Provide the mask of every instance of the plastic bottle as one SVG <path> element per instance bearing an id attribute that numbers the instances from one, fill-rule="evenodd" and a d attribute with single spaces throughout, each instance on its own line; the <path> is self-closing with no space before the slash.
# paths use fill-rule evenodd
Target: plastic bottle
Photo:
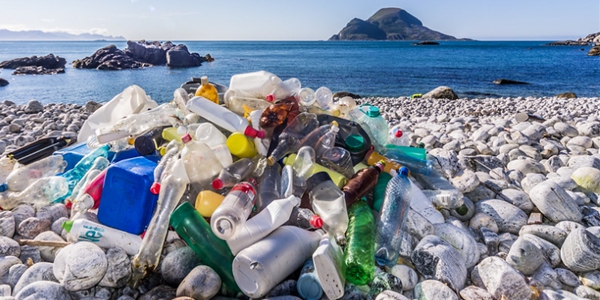
<path id="1" fill-rule="evenodd" d="M 88 182 L 102 172 L 107 169 L 110 163 L 106 158 L 102 157 L 97 157 L 92 166 L 84 176 L 75 186 L 72 191 L 71 196 L 70 194 L 69 199 L 73 199 L 74 197 L 78 196 L 81 191 L 83 191 Z"/>
<path id="2" fill-rule="evenodd" d="M 336 109 L 340 111 L 339 117 L 342 118 L 349 120 L 351 119 L 350 114 L 351 111 L 356 108 L 356 103 L 354 99 L 350 97 L 347 96 L 340 99 L 336 105 L 334 105 L 334 109 Z"/>
<path id="3" fill-rule="evenodd" d="M 352 160 L 351 155 L 349 151 L 343 148 L 339 147 L 333 147 L 323 153 L 321 157 L 317 157 L 317 159 L 323 166 L 338 172 L 348 178 L 351 178 L 355 174 L 354 167 L 352 164 Z"/>
<path id="4" fill-rule="evenodd" d="M 379 265 L 383 265 L 392 266 L 396 264 L 399 252 L 402 233 L 403 233 L 410 206 L 411 198 L 411 184 L 408 178 L 409 170 L 403 166 L 397 175 L 390 180 L 387 186 L 385 195 L 377 223 L 375 239 L 375 259 Z"/>
<path id="5" fill-rule="evenodd" d="M 287 197 L 293 195 L 294 195 L 295 174 L 292 166 L 288 165 L 284 166 L 281 172 L 279 190 L 282 197 Z"/>
<path id="6" fill-rule="evenodd" d="M 228 109 L 233 112 L 240 116 L 244 116 L 252 111 L 257 110 L 262 110 L 270 106 L 273 103 L 266 101 L 264 96 L 258 97 L 241 90 L 230 89 L 224 94 L 224 101 Z"/>
<path id="7" fill-rule="evenodd" d="M 283 124 L 286 120 L 288 116 L 288 106 L 284 103 L 278 103 L 276 104 L 272 104 L 263 110 L 260 117 L 259 122 L 260 127 L 265 128 L 273 128 Z"/>
<path id="8" fill-rule="evenodd" d="M 301 87 L 301 83 L 299 79 L 295 78 L 290 78 L 286 80 L 279 83 L 266 97 L 266 101 L 272 101 L 285 99 L 296 94 L 300 91 Z"/>
<path id="9" fill-rule="evenodd" d="M 232 154 L 227 144 L 221 144 L 216 146 L 210 147 L 210 148 L 219 161 L 221 163 L 222 167 L 226 167 L 230 166 L 233 162 Z"/>
<path id="10" fill-rule="evenodd" d="M 363 113 L 357 121 L 363 128 L 366 131 L 370 138 L 372 143 L 377 151 L 383 151 L 388 138 L 389 126 L 386 120 L 381 115 L 379 108 L 375 106 L 369 105 L 363 105 L 359 108 Z"/>
<path id="11" fill-rule="evenodd" d="M 162 157 L 154 171 L 154 181 L 150 189 L 153 194 L 158 195 L 160 191 L 160 182 L 164 171 L 171 168 L 170 167 L 175 161 L 180 153 L 182 148 L 182 144 L 175 142 L 171 142 L 166 146 L 167 151 Z"/>
<path id="12" fill-rule="evenodd" d="M 255 72 L 245 73 L 233 75 L 230 80 L 229 89 L 234 90 L 240 90 L 251 95 L 256 98 L 263 98 L 270 93 L 282 82 L 280 78 L 273 74 L 265 71 L 257 71 Z"/>
<path id="13" fill-rule="evenodd" d="M 385 196 L 387 186 L 392 177 L 389 173 L 385 172 L 381 172 L 378 178 L 377 183 L 373 190 L 373 198 L 374 200 L 373 205 L 373 209 L 378 212 L 381 210 L 382 203 Z"/>
<path id="14" fill-rule="evenodd" d="M 395 127 L 390 130 L 390 135 L 389 135 L 387 144 L 390 144 L 400 146 L 409 146 L 410 142 L 407 134 L 403 134 L 405 133 L 397 127 Z"/>
<path id="15" fill-rule="evenodd" d="M 318 229 L 322 228 L 323 224 L 323 221 L 321 217 L 315 214 L 312 210 L 306 208 L 296 207 L 292 211 L 289 219 L 284 225 L 294 226 L 309 230 Z"/>
<path id="16" fill-rule="evenodd" d="M 329 111 L 332 109 L 333 103 L 333 94 L 329 88 L 322 86 L 315 91 L 315 97 L 317 105 L 321 108 L 325 110 Z"/>
<path id="17" fill-rule="evenodd" d="M 300 140 L 306 136 L 319 126 L 319 123 L 315 114 L 309 113 L 301 113 L 291 122 L 287 126 L 278 137 L 277 145 L 268 158 L 269 165 L 271 165 L 282 158 L 286 155 L 296 151 L 300 148 Z"/>
<path id="18" fill-rule="evenodd" d="M 263 239 L 239 252 L 233 262 L 233 275 L 239 287 L 246 296 L 253 298 L 260 298 L 264 296 L 274 287 L 288 276 L 295 271 L 310 257 L 317 247 L 322 234 L 320 230 L 310 232 L 294 226 L 282 226 Z"/>
<path id="19" fill-rule="evenodd" d="M 313 174 L 307 181 L 307 190 L 309 194 L 310 203 L 314 212 L 320 216 L 323 220 L 323 229 L 329 234 L 336 239 L 339 244 L 344 245 L 346 241 L 344 236 L 348 226 L 348 218 L 346 206 L 344 198 L 344 194 L 333 182 L 328 174 L 324 172 Z"/>
<path id="20" fill-rule="evenodd" d="M 213 123 L 231 132 L 240 132 L 252 138 L 257 137 L 262 138 L 265 136 L 265 132 L 260 130 L 258 131 L 251 127 L 246 119 L 239 116 L 230 110 L 212 102 L 209 100 L 202 97 L 194 97 L 188 101 L 187 106 L 190 110 Z"/>
<path id="21" fill-rule="evenodd" d="M 311 257 L 304 264 L 300 273 L 300 277 L 297 281 L 297 290 L 302 299 L 309 300 L 320 300 L 323 294 L 323 290 L 320 283 Z"/>
<path id="22" fill-rule="evenodd" d="M 174 140 L 178 142 L 178 143 L 182 143 L 181 139 L 181 135 L 178 133 L 177 128 L 173 127 L 168 127 L 164 129 L 161 136 L 162 136 L 162 138 L 168 142 L 170 142 Z"/>
<path id="23" fill-rule="evenodd" d="M 185 191 L 189 180 L 185 174 L 183 163 L 182 159 L 178 159 L 172 167 L 179 170 L 173 172 L 161 181 L 161 186 L 165 187 L 161 190 L 155 212 L 147 228 L 144 239 L 139 250 L 132 260 L 135 277 L 140 278 L 149 270 L 155 270 L 158 266 L 162 252 L 165 239 L 167 235 L 169 227 L 169 219 L 171 215 Z"/>
<path id="24" fill-rule="evenodd" d="M 414 176 L 426 189 L 433 190 L 434 196 L 430 198 L 435 206 L 450 209 L 458 208 L 464 204 L 463 198 L 463 194 L 459 191 L 445 178 L 432 168 L 431 174 L 426 175 L 416 173 Z M 428 193 L 431 194 L 431 191 Z"/>
<path id="25" fill-rule="evenodd" d="M 203 190 L 198 193 L 195 203 L 195 208 L 203 217 L 210 218 L 214 212 L 219 206 L 223 202 L 224 196 L 209 190 Z"/>
<path id="26" fill-rule="evenodd" d="M 366 285 L 372 281 L 375 271 L 374 249 L 375 233 L 375 221 L 370 208 L 365 202 L 359 201 L 351 206 L 349 210 L 349 223 L 347 233 L 347 243 L 344 253 L 344 258 L 346 269 L 345 275 L 348 282 L 357 285 Z"/>
<path id="27" fill-rule="evenodd" d="M 329 235 L 324 235 L 321 239 L 319 246 L 315 251 L 312 256 L 315 269 L 323 290 L 328 299 L 339 299 L 344 295 L 345 279 L 345 268 L 343 254 L 342 250 L 335 242 L 331 242 Z"/>
<path id="28" fill-rule="evenodd" d="M 226 143 L 227 137 L 217 128 L 212 123 L 206 122 L 200 124 L 197 128 L 195 132 L 195 137 L 196 141 L 204 143 L 210 147 L 212 147 Z"/>
<path id="29" fill-rule="evenodd" d="M 214 85 L 210 84 L 207 76 L 202 76 L 201 79 L 201 84 L 198 88 L 195 93 L 195 96 L 201 96 L 219 105 L 219 101 L 218 92 Z"/>
<path id="30" fill-rule="evenodd" d="M 389 144 L 385 146 L 385 153 L 387 153 L 387 151 L 395 151 L 411 157 L 416 159 L 425 160 L 427 159 L 426 149 L 422 148 L 405 146 L 401 146 Z"/>
<path id="31" fill-rule="evenodd" d="M 178 206 L 171 215 L 170 224 L 184 241 L 191 247 L 198 257 L 201 257 L 204 264 L 212 268 L 219 276 L 225 286 L 234 291 L 240 291 L 233 276 L 232 268 L 232 264 L 234 257 L 225 242 L 214 235 L 209 224 L 188 202 L 185 202 Z"/>
<path id="32" fill-rule="evenodd" d="M 382 171 L 384 167 L 383 163 L 379 162 L 374 166 L 361 170 L 354 175 L 342 189 L 345 195 L 346 206 L 349 207 L 359 200 L 368 193 L 375 188 L 378 180 L 379 175 Z"/>
<path id="33" fill-rule="evenodd" d="M 8 190 L 16 192 L 22 191 L 35 181 L 41 178 L 54 175 L 63 172 L 67 164 L 60 155 L 52 155 L 27 165 L 19 166 L 10 173 L 3 184 L 0 184 L 0 193 Z"/>
<path id="34" fill-rule="evenodd" d="M 338 123 L 334 120 L 331 125 L 330 130 L 325 133 L 317 142 L 314 147 L 316 155 L 316 157 L 322 157 L 325 152 L 333 148 L 335 144 L 336 139 L 339 129 Z"/>
<path id="35" fill-rule="evenodd" d="M 254 144 L 257 152 L 262 156 L 267 156 L 270 145 L 271 140 L 271 136 L 264 136 L 266 137 L 261 139 L 259 138 L 254 138 Z M 249 113 L 249 117 L 251 121 L 251 126 L 256 130 L 261 130 L 260 123 L 261 115 L 264 110 L 256 110 Z"/>
<path id="36" fill-rule="evenodd" d="M 301 88 L 298 93 L 299 104 L 304 107 L 307 108 L 311 106 L 316 102 L 316 98 L 315 91 L 310 88 L 306 87 L 305 88 Z"/>
<path id="37" fill-rule="evenodd" d="M 9 210 L 22 203 L 30 204 L 37 208 L 39 208 L 50 205 L 53 199 L 58 199 L 65 198 L 65 196 L 69 191 L 69 185 L 65 178 L 56 176 L 47 177 L 41 178 L 37 180 L 24 190 L 20 192 L 9 192 L 0 194 L 0 206 L 4 210 Z"/>
<path id="38" fill-rule="evenodd" d="M 84 219 L 80 219 L 73 221 L 66 221 L 61 225 L 67 231 L 67 240 L 71 242 L 85 241 L 94 243 L 100 247 L 107 249 L 117 247 L 121 248 L 129 255 L 135 255 L 138 251 L 142 242 L 142 238 L 139 236 L 115 229 Z"/>
<path id="39" fill-rule="evenodd" d="M 172 102 L 176 104 L 179 109 L 181 110 L 184 115 L 187 115 L 191 112 L 186 108 L 186 104 L 188 100 L 189 102 L 189 96 L 186 90 L 182 88 L 176 88 L 173 94 L 173 100 Z"/>
<path id="40" fill-rule="evenodd" d="M 433 224 L 438 224 L 446 222 L 441 212 L 436 209 L 432 204 L 432 201 L 424 194 L 420 188 L 411 181 L 411 203 L 410 207 L 426 219 Z"/>
<path id="41" fill-rule="evenodd" d="M 233 237 L 237 229 L 244 225 L 249 216 L 256 201 L 256 196 L 255 181 L 251 179 L 251 182 L 242 182 L 235 185 L 225 197 L 222 203 L 214 212 L 211 218 L 211 228 L 216 236 L 224 240 L 229 239 Z"/>
<path id="42" fill-rule="evenodd" d="M 254 169 L 256 165 L 255 161 L 247 158 L 242 158 L 234 163 L 222 169 L 217 178 L 212 181 L 212 187 L 216 190 L 220 190 L 227 187 L 232 187 L 236 184 L 250 176 Z"/>
<path id="43" fill-rule="evenodd" d="M 365 161 L 367 165 L 372 166 L 376 164 L 378 162 L 383 161 L 385 165 L 383 171 L 389 173 L 393 170 L 398 170 L 403 166 L 399 163 L 394 161 L 389 158 L 384 156 L 373 149 L 369 151 L 365 157 Z"/>
<path id="44" fill-rule="evenodd" d="M 299 144 L 299 148 L 303 147 L 308 146 L 316 150 L 316 146 L 320 139 L 322 137 L 330 131 L 333 126 L 333 124 L 327 124 L 320 126 L 301 139 Z"/>
<path id="45" fill-rule="evenodd" d="M 15 167 L 17 161 L 6 156 L 0 158 L 0 182 L 5 182 L 7 176 L 12 172 Z"/>
<path id="46" fill-rule="evenodd" d="M 102 171 L 96 170 L 92 170 L 86 174 L 86 177 L 84 186 L 79 192 L 71 204 L 71 219 L 75 220 L 80 218 L 90 209 L 98 207 L 101 196 L 103 184 L 106 173 L 106 169 Z"/>
<path id="47" fill-rule="evenodd" d="M 248 137 L 238 132 L 233 132 L 228 138 L 226 143 L 227 147 L 230 151 L 230 153 L 238 157 L 243 158 L 252 158 L 258 154 L 256 147 L 253 141 Z"/>
<path id="48" fill-rule="evenodd" d="M 260 178 L 259 183 L 258 189 L 259 193 L 256 205 L 256 210 L 260 212 L 263 209 L 270 204 L 274 200 L 282 198 L 280 182 L 281 182 L 281 168 L 279 164 L 277 164 L 270 166 L 266 166 L 264 171 Z"/>
<path id="49" fill-rule="evenodd" d="M 429 160 L 418 159 L 408 155 L 406 155 L 401 152 L 389 149 L 386 152 L 386 156 L 393 160 L 410 169 L 412 173 L 417 173 L 427 175 L 431 174 L 432 168 L 433 170 L 432 162 Z"/>
<path id="50" fill-rule="evenodd" d="M 236 230 L 234 236 L 226 241 L 233 254 L 235 255 L 244 249 L 260 240 L 269 234 L 289 220 L 292 210 L 300 204 L 300 199 L 293 195 L 286 198 L 274 200 L 262 211 L 250 219 L 242 226 Z"/>
<path id="51" fill-rule="evenodd" d="M 314 150 L 311 154 L 308 149 L 313 149 L 309 147 L 305 147 L 306 151 L 299 151 L 298 155 L 292 154 L 283 159 L 283 163 L 286 165 L 293 165 L 294 169 L 298 176 L 302 177 L 306 180 L 309 177 L 319 172 L 324 172 L 328 173 L 330 177 L 338 188 L 342 188 L 346 184 L 348 179 L 343 175 L 333 170 L 324 167 L 314 162 Z"/>
<path id="52" fill-rule="evenodd" d="M 221 163 L 210 148 L 206 144 L 198 142 L 192 140 L 190 135 L 186 134 L 182 138 L 185 144 L 181 152 L 181 158 L 183 159 L 186 171 L 191 184 L 192 184 L 202 187 L 208 186 L 213 178 L 220 172 L 223 167 Z"/>

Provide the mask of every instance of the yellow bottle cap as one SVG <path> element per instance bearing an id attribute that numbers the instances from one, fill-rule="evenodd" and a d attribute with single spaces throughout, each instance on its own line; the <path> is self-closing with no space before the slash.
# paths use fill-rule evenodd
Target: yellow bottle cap
<path id="1" fill-rule="evenodd" d="M 253 141 L 251 140 L 243 134 L 238 132 L 235 132 L 228 137 L 226 144 L 232 154 L 238 157 L 243 158 L 252 158 L 257 155 L 257 151 Z"/>

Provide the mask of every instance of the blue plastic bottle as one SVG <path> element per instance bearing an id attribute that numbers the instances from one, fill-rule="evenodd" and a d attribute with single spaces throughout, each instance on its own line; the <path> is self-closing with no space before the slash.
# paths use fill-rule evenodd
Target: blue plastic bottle
<path id="1" fill-rule="evenodd" d="M 154 161 L 142 156 L 124 160 L 110 166 L 107 170 L 102 195 L 98 209 L 98 219 L 101 223 L 110 227 L 128 232 L 134 234 L 141 234 L 150 221 L 158 199 L 158 196 L 150 192 L 150 188 L 154 180 L 154 170 L 157 165 Z"/>
<path id="2" fill-rule="evenodd" d="M 375 238 L 375 256 L 376 262 L 380 265 L 394 266 L 398 258 L 402 234 L 404 229 L 410 206 L 411 184 L 408 178 L 409 170 L 405 167 L 401 167 L 397 175 L 390 180 L 386 188 L 385 195 L 377 223 Z"/>

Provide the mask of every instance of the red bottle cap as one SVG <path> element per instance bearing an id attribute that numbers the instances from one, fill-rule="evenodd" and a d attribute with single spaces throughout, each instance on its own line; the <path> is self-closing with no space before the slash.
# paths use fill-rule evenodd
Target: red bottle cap
<path id="1" fill-rule="evenodd" d="M 73 209 L 72 208 L 73 202 L 69 200 L 68 199 L 65 203 L 65 207 L 69 210 Z"/>
<path id="2" fill-rule="evenodd" d="M 272 94 L 270 94 L 266 96 L 266 101 L 271 102 L 273 102 L 275 100 L 275 96 Z"/>
<path id="3" fill-rule="evenodd" d="M 224 185 L 222 180 L 218 178 L 214 180 L 213 179 L 212 186 L 215 190 L 219 190 L 222 189 Z"/>
<path id="4" fill-rule="evenodd" d="M 252 138 L 257 138 L 261 139 L 265 137 L 266 134 L 264 130 L 257 130 L 251 127 L 252 126 L 247 126 L 244 132 L 244 136 L 245 135 Z"/>
<path id="5" fill-rule="evenodd" d="M 181 138 L 183 143 L 187 143 L 191 141 L 192 139 L 191 135 L 188 133 L 186 133 L 186 134 L 181 137 L 183 138 Z"/>
<path id="6" fill-rule="evenodd" d="M 317 215 L 313 215 L 309 221 L 311 226 L 316 229 L 318 229 L 322 228 L 323 224 L 323 221 L 321 217 Z"/>
<path id="7" fill-rule="evenodd" d="M 403 136 L 403 132 L 401 130 L 397 130 L 395 133 L 395 137 L 399 138 Z"/>
<path id="8" fill-rule="evenodd" d="M 159 182 L 154 182 L 151 186 L 150 190 L 152 194 L 158 195 L 160 191 L 161 186 Z"/>

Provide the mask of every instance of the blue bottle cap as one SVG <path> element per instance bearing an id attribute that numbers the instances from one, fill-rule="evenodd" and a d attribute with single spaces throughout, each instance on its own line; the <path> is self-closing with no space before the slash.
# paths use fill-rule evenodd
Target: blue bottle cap
<path id="1" fill-rule="evenodd" d="M 1 184 L 0 185 L 0 192 L 5 192 L 8 188 L 7 184 L 5 183 Z"/>
<path id="2" fill-rule="evenodd" d="M 404 177 L 408 177 L 410 172 L 408 168 L 404 166 L 403 166 L 399 169 L 398 174 L 399 175 L 400 175 Z"/>

